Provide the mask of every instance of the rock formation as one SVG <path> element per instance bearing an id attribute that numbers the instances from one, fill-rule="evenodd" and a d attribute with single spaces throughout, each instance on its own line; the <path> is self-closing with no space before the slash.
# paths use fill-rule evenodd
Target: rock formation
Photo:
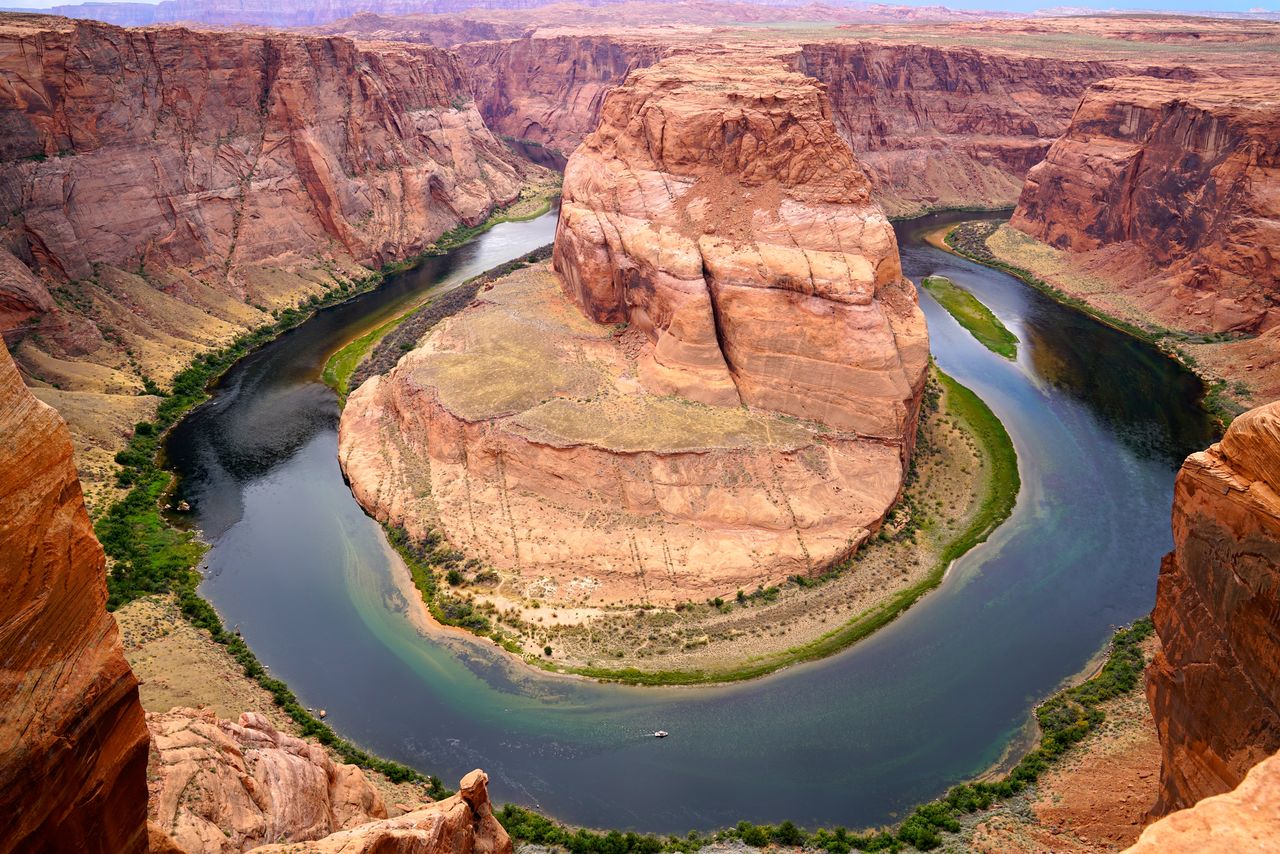
<path id="1" fill-rule="evenodd" d="M 1249 768 L 1280 749 L 1280 574 L 1280 403 L 1273 403 L 1237 417 L 1221 442 L 1186 459 L 1176 481 L 1173 516 L 1174 550 L 1162 563 L 1154 620 L 1164 648 L 1148 670 L 1148 694 L 1160 735 L 1163 755 L 1161 793 L 1155 814 L 1190 806 L 1202 798 L 1223 793 L 1239 785 Z"/>
<path id="2" fill-rule="evenodd" d="M 596 126 L 605 95 L 622 81 L 631 70 L 653 64 L 665 54 L 667 48 L 659 43 L 620 36 L 586 35 L 522 39 L 461 45 L 457 50 L 469 72 L 478 109 L 494 133 L 530 141 L 570 154 Z"/>
<path id="3" fill-rule="evenodd" d="M 1064 132 L 1083 91 L 1093 82 L 1125 71 L 1125 64 L 1092 60 L 1072 60 L 962 47 L 864 42 L 829 42 L 803 45 L 794 61 L 799 69 L 827 84 L 836 126 L 853 148 L 871 180 L 876 199 L 892 215 L 908 215 L 934 208 L 965 206 L 997 207 L 1014 203 L 1029 169 L 1041 160 L 1053 141 Z"/>
<path id="4" fill-rule="evenodd" d="M 1030 172 L 1012 221 L 1013 226 L 1053 246 L 1077 253 L 1099 253 L 1135 303 L 1170 327 L 1199 332 L 1239 331 L 1261 332 L 1280 324 L 1280 191 L 1280 85 L 1274 80 L 1205 79 L 1190 84 L 1134 76 L 1101 81 L 1088 90 L 1064 136 L 1051 147 L 1044 161 Z"/>
<path id="5" fill-rule="evenodd" d="M 1206 854 L 1212 852 L 1275 851 L 1280 837 L 1280 756 L 1272 756 L 1253 767 L 1235 789 L 1227 793 L 1206 798 L 1189 808 L 1172 813 L 1146 828 L 1137 842 L 1126 850 L 1125 854 Z"/>
<path id="6" fill-rule="evenodd" d="M 320 745 L 278 732 L 263 716 L 243 713 L 238 723 L 218 719 L 212 711 L 179 708 L 163 714 L 147 714 L 147 724 L 153 740 L 149 779 L 150 797 L 149 816 L 156 826 L 190 854 L 231 854 L 276 841 L 309 841 L 388 816 L 381 796 L 356 766 L 335 763 Z"/>
<path id="7" fill-rule="evenodd" d="M 927 360 L 927 335 L 913 290 L 902 278 L 892 228 L 872 201 L 857 162 L 835 132 L 821 87 L 775 60 L 699 54 L 637 71 L 606 99 L 600 127 L 570 160 L 554 257 L 560 282 L 541 264 L 502 280 L 474 306 L 440 325 L 388 375 L 370 380 L 349 398 L 340 429 L 340 458 L 357 498 L 370 512 L 419 534 L 438 526 L 455 546 L 503 570 L 521 595 L 566 602 L 646 601 L 663 604 L 722 595 L 814 571 L 846 556 L 873 532 L 898 494 L 911 447 Z"/>
<path id="8" fill-rule="evenodd" d="M 462 778 L 457 795 L 401 816 L 360 825 L 304 846 L 303 850 L 317 854 L 385 854 L 390 851 L 399 854 L 511 854 L 513 847 L 509 836 L 493 815 L 487 791 L 487 774 L 477 769 Z M 267 845 L 253 850 L 267 854 L 288 854 L 299 851 L 298 845 Z"/>
<path id="9" fill-rule="evenodd" d="M 69 431 L 51 408 L 35 399 L 24 386 L 6 349 L 0 346 L 0 817 L 0 850 L 145 852 L 147 735 L 136 682 L 124 658 L 114 620 L 107 612 L 103 552 L 93 535 L 72 460 Z"/>

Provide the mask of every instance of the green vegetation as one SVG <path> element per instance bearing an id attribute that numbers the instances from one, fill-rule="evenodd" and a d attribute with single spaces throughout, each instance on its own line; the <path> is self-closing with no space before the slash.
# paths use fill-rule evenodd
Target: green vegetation
<path id="1" fill-rule="evenodd" d="M 344 404 L 350 390 L 349 385 L 351 377 L 362 360 L 382 339 L 415 311 L 417 307 L 392 319 L 350 342 L 331 356 L 325 365 L 322 374 L 322 381 L 338 394 L 340 405 Z"/>
<path id="2" fill-rule="evenodd" d="M 988 308 L 968 291 L 961 288 L 949 279 L 939 276 L 927 276 L 922 281 L 922 285 L 939 303 L 950 314 L 982 344 L 990 350 L 1010 360 L 1016 360 L 1018 339 Z"/>
<path id="3" fill-rule="evenodd" d="M 1145 663 L 1141 643 L 1154 631 L 1150 619 L 1145 618 L 1115 634 L 1108 659 L 1099 673 L 1081 684 L 1064 689 L 1038 706 L 1035 713 L 1041 732 L 1040 744 L 1026 755 L 1003 780 L 966 783 L 953 787 L 943 798 L 917 807 L 898 827 L 856 833 L 842 827 L 806 831 L 789 821 L 776 825 L 758 825 L 747 822 L 710 834 L 691 833 L 684 837 L 571 829 L 535 812 L 508 804 L 495 814 L 511 836 L 518 841 L 563 848 L 574 854 L 658 854 L 675 851 L 690 854 L 710 842 L 736 840 L 755 847 L 779 846 L 841 854 L 857 851 L 873 852 L 928 851 L 943 845 L 943 834 L 960 831 L 960 817 L 992 806 L 999 800 L 1017 794 L 1036 781 L 1066 750 L 1096 729 L 1106 719 L 1100 704 L 1133 691 L 1139 684 Z"/>
<path id="4" fill-rule="evenodd" d="M 977 395 L 935 367 L 936 374 L 947 398 L 948 411 L 977 439 L 989 468 L 981 504 L 966 529 L 944 547 L 937 563 L 924 579 L 822 636 L 774 655 L 758 658 L 731 669 L 646 671 L 636 668 L 615 669 L 590 666 L 565 666 L 535 655 L 524 655 L 525 662 L 552 672 L 566 673 L 606 681 L 640 685 L 684 685 L 739 681 L 760 677 L 789 665 L 824 658 L 864 638 L 893 620 L 941 581 L 952 562 L 983 541 L 1011 514 L 1020 486 L 1015 449 L 1002 423 Z M 773 600 L 778 594 L 778 588 L 770 586 L 749 594 L 739 590 L 737 601 L 740 607 Z M 510 652 L 521 653 L 518 645 L 487 625 L 479 634 L 491 637 Z M 801 586 L 816 585 L 848 568 L 848 564 L 832 567 L 823 576 L 807 579 Z M 424 599 L 435 614 L 437 608 L 424 592 Z"/>
<path id="5" fill-rule="evenodd" d="M 1227 395 L 1232 389 L 1226 381 L 1206 376 L 1198 369 L 1197 360 L 1178 346 L 1178 342 L 1189 343 L 1211 343 L 1206 338 L 1186 335 L 1163 327 L 1145 328 L 1109 314 L 1045 281 L 1027 270 L 998 259 L 987 245 L 987 239 L 999 226 L 1000 222 L 979 221 L 962 223 L 949 231 L 944 238 L 945 244 L 958 254 L 978 263 L 1003 271 L 1051 297 L 1058 302 L 1082 312 L 1102 323 L 1152 345 L 1202 379 L 1206 389 L 1201 405 L 1225 429 L 1245 408 L 1228 400 Z"/>

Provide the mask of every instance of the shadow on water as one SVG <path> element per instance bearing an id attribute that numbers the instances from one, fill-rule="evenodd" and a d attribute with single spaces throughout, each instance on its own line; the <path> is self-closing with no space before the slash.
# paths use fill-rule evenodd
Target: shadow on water
<path id="1" fill-rule="evenodd" d="M 415 627 L 400 568 L 378 528 L 353 501 L 336 462 L 336 400 L 317 378 L 328 354 L 434 288 L 455 282 L 551 241 L 555 213 L 531 222 L 500 225 L 468 246 L 390 281 L 377 291 L 319 315 L 236 365 L 210 402 L 189 416 L 172 435 L 168 449 L 210 548 L 202 589 L 230 624 L 238 624 L 262 661 L 348 738 L 450 781 L 477 766 L 490 772 L 495 798 L 534 805 L 574 823 L 667 832 L 714 828 L 742 819 L 861 826 L 886 822 L 993 764 L 1023 727 L 1032 705 L 1085 665 L 1115 627 L 1150 611 L 1160 555 L 1170 547 L 1169 504 L 1176 461 L 1212 438 L 1208 419 L 1197 411 L 1197 384 L 1168 360 L 1149 357 L 1134 341 L 1053 303 L 1010 277 L 925 246 L 916 234 L 965 216 L 936 215 L 899 226 L 904 266 L 912 279 L 937 272 L 974 291 L 1025 343 L 1015 364 L 993 355 L 922 294 L 936 358 L 944 369 L 979 393 L 1005 422 L 1017 446 L 1024 486 L 1012 518 L 986 544 L 958 561 L 942 586 L 885 629 L 837 656 L 746 684 L 692 689 L 643 689 L 553 678 L 515 664 L 485 643 Z M 672 733 L 663 741 L 642 737 L 658 728 Z"/>

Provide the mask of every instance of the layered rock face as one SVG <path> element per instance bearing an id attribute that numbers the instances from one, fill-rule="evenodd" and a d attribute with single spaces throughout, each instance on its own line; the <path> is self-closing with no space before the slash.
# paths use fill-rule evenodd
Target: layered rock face
<path id="1" fill-rule="evenodd" d="M 105 610 L 106 594 L 103 551 L 94 537 L 77 479 L 69 433 L 54 411 L 27 392 L 7 351 L 0 347 L 0 793 L 0 850 L 131 852 L 146 851 L 146 770 L 148 738 L 135 680 L 123 656 L 114 620 Z"/>
<path id="2" fill-rule="evenodd" d="M 1202 854 L 1209 852 L 1272 851 L 1280 837 L 1280 756 L 1272 756 L 1251 769 L 1240 784 L 1231 792 L 1206 798 L 1189 808 L 1175 812 L 1149 826 L 1134 845 L 1126 850 L 1125 854 Z"/>
<path id="3" fill-rule="evenodd" d="M 1163 756 L 1160 799 L 1154 811 L 1159 814 L 1191 805 L 1202 798 L 1223 793 L 1239 785 L 1249 768 L 1280 749 L 1280 574 L 1280 403 L 1273 403 L 1237 417 L 1221 442 L 1186 459 L 1175 486 L 1173 521 L 1175 549 L 1162 563 L 1154 620 L 1164 648 L 1148 670 L 1148 695 L 1160 734 Z"/>
<path id="4" fill-rule="evenodd" d="M 513 847 L 509 836 L 493 815 L 487 791 L 487 775 L 476 769 L 462 778 L 457 795 L 398 817 L 364 824 L 305 845 L 305 851 L 320 854 L 465 854 L 511 854 Z M 253 850 L 269 854 L 289 854 L 298 850 L 298 845 L 266 845 Z"/>
<path id="5" fill-rule="evenodd" d="M 1280 85 L 1273 80 L 1206 79 L 1191 84 L 1123 76 L 1090 87 L 1063 137 L 1052 145 L 1044 162 L 1030 172 L 1011 224 L 1028 234 L 1063 250 L 1099 254 L 1137 305 L 1171 327 L 1200 332 L 1236 331 L 1261 332 L 1280 324 L 1280 182 Z"/>
<path id="6" fill-rule="evenodd" d="M 907 215 L 938 207 L 1011 205 L 1017 198 L 1025 176 L 1065 130 L 1083 91 L 1094 81 L 1120 73 L 1125 66 L 1112 62 L 1070 60 L 927 45 L 831 42 L 803 45 L 794 61 L 800 70 L 826 83 L 836 125 L 853 148 L 871 180 L 876 199 L 892 215 Z"/>
<path id="7" fill-rule="evenodd" d="M 459 45 L 458 52 L 469 71 L 478 110 L 496 133 L 545 145 L 567 155 L 596 127 L 605 94 L 621 83 L 631 70 L 653 64 L 665 54 L 667 48 L 659 44 L 612 35 L 535 38 Z"/>
<path id="8" fill-rule="evenodd" d="M 835 133 L 827 100 L 819 85 L 774 61 L 731 56 L 674 60 L 634 73 L 606 102 L 599 127 L 573 155 L 567 170 L 553 262 L 571 297 L 598 323 L 628 322 L 654 345 L 640 366 L 642 382 L 655 394 L 675 394 L 713 405 L 746 405 L 819 421 L 842 430 L 901 441 L 912 433 L 928 347 L 923 318 L 902 278 L 895 237 L 848 145 Z"/>
<path id="9" fill-rule="evenodd" d="M 280 840 L 296 842 L 313 840 L 387 816 L 384 801 L 357 766 L 334 763 L 320 745 L 278 732 L 263 716 L 244 712 L 237 723 L 218 719 L 212 711 L 179 708 L 163 714 L 147 714 L 147 724 L 153 740 L 150 776 L 150 817 L 156 826 L 190 854 L 217 854 L 238 852 Z"/>
<path id="10" fill-rule="evenodd" d="M 472 307 L 444 323 L 385 377 L 374 377 L 349 398 L 340 426 L 340 458 L 357 499 L 372 513 L 421 535 L 436 526 L 459 548 L 503 571 L 512 591 L 546 601 L 599 604 L 641 600 L 663 605 L 723 595 L 822 567 L 847 555 L 876 530 L 899 491 L 912 442 L 927 360 L 927 334 L 912 288 L 902 278 L 893 233 L 847 147 L 836 134 L 820 86 L 771 59 L 706 55 L 670 59 L 635 73 L 605 100 L 600 128 L 570 159 L 554 258 L 560 280 L 541 264 L 500 281 Z"/>
<path id="11" fill-rule="evenodd" d="M 517 196 L 521 182 L 512 155 L 465 102 L 467 84 L 455 56 L 429 47 L 404 45 L 362 49 L 346 39 L 164 29 L 141 31 L 39 16 L 0 17 L 0 209 L 10 212 L 0 226 L 0 323 L 26 372 L 65 389 L 135 393 L 143 373 L 163 383 L 197 352 L 267 320 L 266 309 L 285 307 L 388 261 L 418 252 L 451 227 L 482 221 L 495 205 Z"/>

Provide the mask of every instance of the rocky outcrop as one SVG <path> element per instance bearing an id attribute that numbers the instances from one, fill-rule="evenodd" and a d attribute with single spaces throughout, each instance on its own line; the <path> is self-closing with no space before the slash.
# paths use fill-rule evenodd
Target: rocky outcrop
<path id="1" fill-rule="evenodd" d="M 1221 442 L 1186 459 L 1176 481 L 1173 516 L 1174 550 L 1162 563 L 1154 620 L 1164 648 L 1148 670 L 1148 695 L 1160 734 L 1163 756 L 1161 790 L 1156 815 L 1189 806 L 1202 798 L 1226 792 L 1240 784 L 1249 768 L 1280 749 L 1280 584 L 1280 403 L 1273 403 L 1237 417 Z"/>
<path id="2" fill-rule="evenodd" d="M 966 206 L 997 207 L 1012 204 L 1018 197 L 1025 176 L 1064 131 L 1083 91 L 1094 81 L 1123 72 L 1126 66 L 1113 62 L 1062 59 L 956 47 L 858 42 L 830 42 L 803 45 L 795 59 L 798 69 L 826 83 L 836 125 L 853 148 L 871 180 L 876 199 L 892 215 L 908 215 L 934 208 Z"/>
<path id="3" fill-rule="evenodd" d="M 277 731 L 262 715 L 243 712 L 238 723 L 218 719 L 212 711 L 179 708 L 163 714 L 147 714 L 147 725 L 152 735 L 152 753 L 149 772 L 150 820 L 189 854 L 231 854 L 276 841 L 311 841 L 388 815 L 383 799 L 357 766 L 335 763 L 320 745 Z"/>
<path id="4" fill-rule="evenodd" d="M 659 43 L 606 34 L 536 38 L 461 45 L 457 49 L 470 74 L 477 107 L 491 129 L 502 135 L 538 143 L 568 154 L 596 127 L 605 95 L 620 83 L 631 70 L 653 64 L 666 53 L 667 48 Z"/>
<path id="5" fill-rule="evenodd" d="M 1172 813 L 1146 828 L 1136 844 L 1126 850 L 1126 854 L 1232 854 L 1245 851 L 1280 851 L 1280 756 L 1272 756 L 1251 769 L 1240 784 L 1233 791 L 1203 799 L 1192 807 Z"/>
<path id="6" fill-rule="evenodd" d="M 903 280 L 895 237 L 848 145 L 836 134 L 822 88 L 774 61 L 733 56 L 676 58 L 633 74 L 607 101 L 599 127 L 574 154 L 567 169 L 553 261 L 571 297 L 598 323 L 629 323 L 653 345 L 641 361 L 640 377 L 652 394 L 674 394 L 713 405 L 745 405 L 810 419 L 841 429 L 901 442 L 912 433 L 928 348 L 923 318 Z"/>
<path id="7" fill-rule="evenodd" d="M 927 334 L 913 290 L 902 277 L 892 228 L 874 203 L 851 151 L 835 133 L 820 86 L 771 58 L 698 54 L 637 71 L 605 100 L 600 129 L 570 158 L 554 258 L 560 281 L 542 264 L 500 280 L 476 305 L 440 325 L 388 375 L 370 380 L 349 398 L 340 426 L 340 458 L 358 501 L 373 514 L 421 536 L 438 527 L 455 546 L 500 570 L 510 591 L 545 601 L 597 604 L 643 601 L 666 605 L 724 595 L 819 569 L 845 557 L 877 529 L 900 489 L 912 442 L 927 360 Z"/>
<path id="8" fill-rule="evenodd" d="M 509 836 L 493 815 L 487 791 L 487 774 L 476 769 L 462 778 L 457 795 L 395 818 L 364 824 L 303 846 L 287 845 L 268 845 L 254 850 L 266 854 L 291 854 L 300 850 L 317 854 L 459 854 L 511 854 L 513 847 Z"/>
<path id="9" fill-rule="evenodd" d="M 105 610 L 106 594 L 103 551 L 95 539 L 77 480 L 68 430 L 51 408 L 36 400 L 23 385 L 8 352 L 0 346 L 0 816 L 0 850 L 138 852 L 147 850 L 146 789 L 147 734 L 134 676 L 125 661 L 114 620 Z"/>
<path id="10" fill-rule="evenodd" d="M 1121 280 L 1132 301 L 1170 327 L 1198 332 L 1265 331 L 1280 322 L 1280 188 L 1280 84 L 1268 79 L 1205 79 L 1190 84 L 1135 76 L 1102 81 L 1088 90 L 1063 137 L 1052 145 L 1044 162 L 1030 172 L 1012 221 L 1013 226 L 1055 247 L 1077 253 L 1103 253 L 1111 276 Z"/>
<path id="11" fill-rule="evenodd" d="M 495 23 L 450 15 L 405 15 L 395 16 L 365 12 L 354 16 L 324 25 L 316 30 L 330 34 L 356 38 L 399 41 L 428 44 L 445 49 L 468 42 L 487 41 L 521 36 L 527 26 L 516 23 Z"/>

